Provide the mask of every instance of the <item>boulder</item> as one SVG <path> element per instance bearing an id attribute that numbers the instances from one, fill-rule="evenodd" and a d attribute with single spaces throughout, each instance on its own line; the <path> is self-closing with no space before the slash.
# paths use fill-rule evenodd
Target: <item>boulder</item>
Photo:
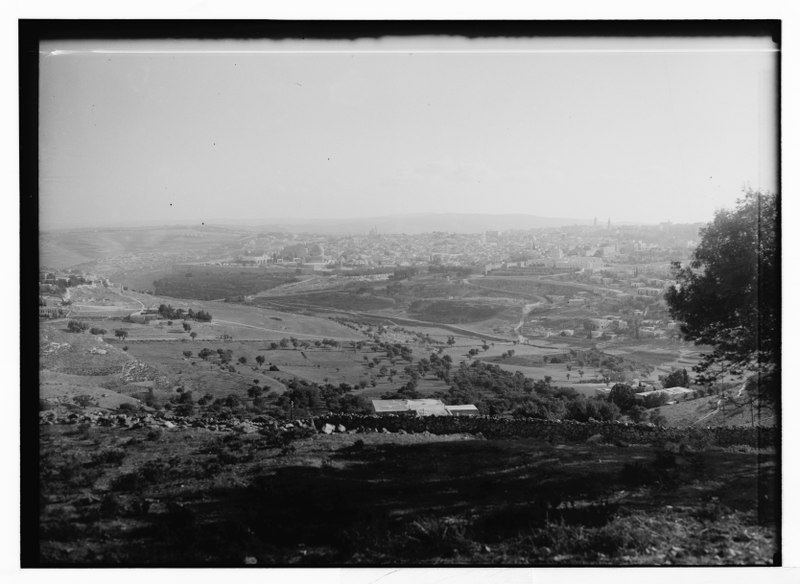
<path id="1" fill-rule="evenodd" d="M 340 424 L 336 427 L 336 431 L 341 433 L 345 433 L 346 432 L 346 428 L 344 425 Z"/>
<path id="2" fill-rule="evenodd" d="M 326 434 L 330 434 L 334 432 L 335 428 L 336 427 L 331 424 L 326 423 L 322 428 L 322 432 Z"/>
<path id="3" fill-rule="evenodd" d="M 586 439 L 586 443 L 598 443 L 602 441 L 603 440 L 603 436 L 602 435 L 598 433 L 593 435 Z"/>
<path id="4" fill-rule="evenodd" d="M 169 428 L 175 428 L 176 426 L 173 422 L 166 420 L 163 423 L 164 427 Z"/>

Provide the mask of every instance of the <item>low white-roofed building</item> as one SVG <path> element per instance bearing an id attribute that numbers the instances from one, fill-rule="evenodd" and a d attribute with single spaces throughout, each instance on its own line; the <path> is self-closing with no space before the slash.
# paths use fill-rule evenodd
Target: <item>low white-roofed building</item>
<path id="1" fill-rule="evenodd" d="M 460 412 L 472 412 L 477 413 L 477 409 L 474 405 L 454 406 L 445 406 L 440 400 L 434 399 L 415 399 L 411 400 L 371 400 L 376 414 L 407 414 L 419 416 L 438 416 L 461 415 L 471 415 Z M 458 414 L 453 414 L 449 408 L 457 408 Z"/>
<path id="2" fill-rule="evenodd" d="M 668 388 L 660 389 L 637 393 L 636 396 L 643 398 L 648 395 L 659 394 L 677 398 L 686 396 L 695 392 L 695 390 L 688 388 L 675 386 Z"/>
<path id="3" fill-rule="evenodd" d="M 475 405 L 471 404 L 465 404 L 461 405 L 457 405 L 445 406 L 445 408 L 449 413 L 450 415 L 457 416 L 462 416 L 479 415 L 479 411 Z"/>

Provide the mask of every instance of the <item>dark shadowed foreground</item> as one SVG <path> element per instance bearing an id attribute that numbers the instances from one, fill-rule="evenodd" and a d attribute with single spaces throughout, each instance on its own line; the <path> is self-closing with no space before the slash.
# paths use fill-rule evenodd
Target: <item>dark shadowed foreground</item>
<path id="1" fill-rule="evenodd" d="M 260 434 L 223 434 L 201 429 L 120 429 L 81 425 L 42 426 L 40 559 L 43 564 L 184 565 L 455 565 L 496 564 L 559 565 L 650 564 L 771 565 L 776 553 L 775 453 L 746 446 L 698 450 L 673 443 L 629 446 L 598 443 L 554 444 L 538 439 L 487 440 L 469 435 L 391 434 L 318 434 L 283 444 Z"/>

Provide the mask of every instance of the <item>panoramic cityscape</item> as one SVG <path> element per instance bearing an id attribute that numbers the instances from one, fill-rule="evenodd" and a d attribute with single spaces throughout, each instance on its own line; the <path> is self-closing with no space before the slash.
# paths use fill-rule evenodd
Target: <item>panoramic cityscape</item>
<path id="1" fill-rule="evenodd" d="M 780 311 L 775 84 L 776 47 L 769 39 L 464 39 L 444 37 L 340 41 L 46 41 L 40 45 L 39 418 L 39 535 L 36 564 L 44 566 L 763 566 L 780 565 Z"/>

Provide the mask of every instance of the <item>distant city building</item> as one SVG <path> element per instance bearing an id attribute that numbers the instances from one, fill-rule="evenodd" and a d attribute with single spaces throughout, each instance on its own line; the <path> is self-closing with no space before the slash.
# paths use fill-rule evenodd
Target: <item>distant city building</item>
<path id="1" fill-rule="evenodd" d="M 243 263 L 260 265 L 264 265 L 269 264 L 271 260 L 270 255 L 264 254 L 257 256 L 243 256 L 240 261 Z"/>
<path id="2" fill-rule="evenodd" d="M 64 311 L 60 308 L 56 307 L 40 306 L 39 309 L 39 318 L 58 318 L 64 315 Z"/>

